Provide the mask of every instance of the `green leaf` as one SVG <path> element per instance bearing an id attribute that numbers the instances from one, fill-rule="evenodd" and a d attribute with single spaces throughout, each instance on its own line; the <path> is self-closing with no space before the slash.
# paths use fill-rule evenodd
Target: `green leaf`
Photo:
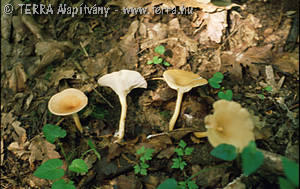
<path id="1" fill-rule="evenodd" d="M 167 179 L 159 185 L 157 189 L 179 189 L 179 187 L 176 180 L 174 178 L 171 178 Z"/>
<path id="2" fill-rule="evenodd" d="M 165 51 L 165 47 L 161 45 L 157 46 L 154 50 L 155 52 L 161 54 L 159 55 L 163 55 Z"/>
<path id="3" fill-rule="evenodd" d="M 246 174 L 244 175 L 248 176 L 257 170 L 262 164 L 264 160 L 264 158 L 263 153 L 257 150 L 256 145 L 254 141 L 251 141 L 243 150 L 241 156 L 242 160 L 242 164 L 243 174 Z"/>
<path id="4" fill-rule="evenodd" d="M 153 60 L 148 60 L 147 63 L 149 65 L 153 64 L 154 63 Z"/>
<path id="5" fill-rule="evenodd" d="M 173 164 L 171 168 L 180 168 L 180 161 L 182 161 L 178 158 L 174 158 L 172 159 L 173 163 Z"/>
<path id="6" fill-rule="evenodd" d="M 85 160 L 79 159 L 75 159 L 75 161 L 74 159 L 69 167 L 69 171 L 70 170 L 77 173 L 84 173 L 88 172 L 88 168 L 85 162 L 83 161 Z"/>
<path id="7" fill-rule="evenodd" d="M 218 92 L 218 96 L 220 99 L 224 99 L 229 101 L 232 100 L 233 94 L 232 90 L 227 90 L 224 92 L 222 91 Z"/>
<path id="8" fill-rule="evenodd" d="M 50 159 L 48 160 L 42 164 L 35 170 L 34 175 L 35 176 L 39 178 L 52 180 L 60 178 L 63 176 L 64 176 L 64 170 L 60 168 L 63 164 L 63 161 L 59 159 Z"/>
<path id="9" fill-rule="evenodd" d="M 164 61 L 163 64 L 163 65 L 168 67 L 172 65 L 168 62 Z"/>
<path id="10" fill-rule="evenodd" d="M 219 83 L 217 82 L 212 78 L 211 77 L 208 81 L 208 82 L 210 85 L 212 87 L 216 89 L 219 89 L 221 87 Z"/>
<path id="11" fill-rule="evenodd" d="M 185 148 L 187 144 L 182 140 L 181 139 L 178 145 L 182 148 Z"/>
<path id="12" fill-rule="evenodd" d="M 143 145 L 141 148 L 137 150 L 137 154 L 140 155 L 144 153 L 145 151 L 145 147 Z"/>
<path id="13" fill-rule="evenodd" d="M 66 132 L 65 130 L 60 128 L 59 126 L 50 124 L 46 124 L 43 128 L 43 133 L 46 138 L 46 140 L 50 142 L 50 143 L 54 143 L 57 137 L 58 138 L 64 138 L 66 136 Z"/>
<path id="14" fill-rule="evenodd" d="M 163 59 L 157 56 L 154 56 L 153 59 L 154 64 L 158 64 L 162 63 Z"/>
<path id="15" fill-rule="evenodd" d="M 231 5 L 231 0 L 211 0 L 211 3 L 217 6 L 222 6 L 220 7 L 227 6 Z"/>
<path id="16" fill-rule="evenodd" d="M 56 180 L 58 181 L 53 182 L 51 189 L 76 189 L 76 188 L 73 183 L 73 181 L 69 181 L 68 184 L 65 180 L 61 179 L 60 180 Z"/>
<path id="17" fill-rule="evenodd" d="M 194 180 L 191 180 L 187 181 L 187 183 L 188 189 L 198 189 L 198 186 Z"/>
<path id="18" fill-rule="evenodd" d="M 179 167 L 182 171 L 184 168 L 187 164 L 186 162 L 182 160 L 180 163 Z"/>
<path id="19" fill-rule="evenodd" d="M 296 163 L 284 157 L 281 158 L 284 171 L 285 174 L 288 179 L 292 183 L 297 187 L 298 187 L 299 183 L 299 164 Z"/>
<path id="20" fill-rule="evenodd" d="M 226 161 L 230 161 L 234 160 L 237 156 L 237 152 L 236 148 L 232 145 L 228 144 L 220 144 L 211 151 L 210 154 L 213 156 Z"/>
<path id="21" fill-rule="evenodd" d="M 267 86 L 263 89 L 266 90 L 267 92 L 271 92 L 272 90 L 272 86 Z"/>
<path id="22" fill-rule="evenodd" d="M 87 143 L 90 148 L 92 149 L 99 160 L 101 159 L 101 155 L 100 154 L 96 149 L 96 148 L 91 139 L 89 139 Z"/>
<path id="23" fill-rule="evenodd" d="M 191 155 L 194 149 L 195 148 L 189 147 L 187 147 L 184 152 L 185 155 Z"/>
<path id="24" fill-rule="evenodd" d="M 141 169 L 141 168 L 138 164 L 134 166 L 134 170 L 135 174 L 136 174 L 140 173 Z"/>
<path id="25" fill-rule="evenodd" d="M 146 176 L 147 174 L 147 169 L 143 169 L 143 167 L 140 172 L 140 174 Z"/>
<path id="26" fill-rule="evenodd" d="M 288 182 L 290 181 L 282 177 L 279 177 L 279 183 L 280 189 L 293 189 L 297 188 L 293 186 L 292 183 Z"/>
<path id="27" fill-rule="evenodd" d="M 178 156 L 183 156 L 184 154 L 184 152 L 182 148 L 175 148 L 174 152 L 176 152 Z"/>
<path id="28" fill-rule="evenodd" d="M 220 83 L 220 81 L 221 83 L 224 77 L 224 75 L 220 72 L 216 72 L 213 76 L 214 79 L 216 79 L 216 81 Z"/>

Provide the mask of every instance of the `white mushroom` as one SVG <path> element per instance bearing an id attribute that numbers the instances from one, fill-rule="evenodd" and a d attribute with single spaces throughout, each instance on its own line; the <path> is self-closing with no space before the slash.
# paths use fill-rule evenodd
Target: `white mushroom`
<path id="1" fill-rule="evenodd" d="M 78 112 L 84 108 L 87 104 L 88 103 L 88 99 L 86 95 L 81 91 L 77 89 L 73 88 L 68 88 L 56 94 L 51 97 L 48 103 L 48 108 L 51 113 L 61 116 L 72 115 L 75 122 L 75 124 L 78 130 L 82 133 L 83 131 L 77 112 Z"/>
<path id="2" fill-rule="evenodd" d="M 243 148 L 247 146 L 250 141 L 254 141 L 255 139 L 253 130 L 254 126 L 249 112 L 238 103 L 233 101 L 219 100 L 213 103 L 214 113 L 205 117 L 205 125 L 208 131 L 204 132 L 195 132 L 194 135 L 199 138 L 207 137 L 211 145 L 215 147 L 219 145 L 224 143 L 233 145 L 241 152 Z"/>
<path id="3" fill-rule="evenodd" d="M 174 70 L 168 70 L 163 73 L 163 77 L 165 81 L 166 81 L 170 88 L 177 90 L 177 98 L 175 110 L 173 115 L 169 123 L 169 131 L 172 131 L 173 129 L 179 114 L 183 95 L 183 93 L 190 91 L 193 88 L 199 86 L 204 85 L 208 83 L 207 80 L 194 73 L 182 70 L 172 69 Z"/>
<path id="4" fill-rule="evenodd" d="M 102 86 L 107 86 L 111 88 L 115 91 L 119 98 L 121 105 L 121 114 L 119 124 L 119 129 L 117 133 L 116 134 L 118 138 L 116 142 L 120 142 L 123 139 L 125 130 L 125 121 L 127 109 L 127 105 L 126 98 L 127 94 L 130 93 L 131 90 L 135 88 L 147 88 L 147 83 L 144 78 L 141 74 L 135 71 L 127 70 L 120 70 L 120 71 L 107 74 L 99 78 L 98 83 Z"/>

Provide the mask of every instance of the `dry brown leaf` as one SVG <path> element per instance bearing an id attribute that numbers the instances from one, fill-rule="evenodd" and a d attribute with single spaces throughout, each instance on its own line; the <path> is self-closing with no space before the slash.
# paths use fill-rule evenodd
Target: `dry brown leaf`
<path id="1" fill-rule="evenodd" d="M 249 70 L 252 75 L 252 77 L 257 77 L 259 74 L 259 70 L 257 66 L 252 63 L 264 63 L 271 58 L 272 53 L 271 52 L 272 44 L 267 44 L 269 45 L 262 46 L 258 46 L 252 47 L 248 49 L 244 52 L 236 52 L 234 53 L 229 51 L 225 52 L 221 52 L 223 53 L 221 57 L 222 63 L 222 71 L 224 71 L 228 70 L 231 74 L 233 76 L 240 79 L 242 78 L 242 70 L 241 65 L 250 67 L 249 68 Z"/>
<path id="2" fill-rule="evenodd" d="M 34 162 L 37 160 L 43 160 L 43 162 L 44 162 L 50 159 L 60 158 L 61 157 L 57 151 L 55 151 L 56 146 L 55 145 L 50 143 L 44 138 L 38 135 L 39 136 L 34 137 L 34 138 L 29 146 L 30 153 L 29 162 L 31 166 L 31 168 L 34 168 Z"/>
<path id="3" fill-rule="evenodd" d="M 27 76 L 21 63 L 17 63 L 11 71 L 8 71 L 7 76 L 8 74 L 8 87 L 11 89 L 15 92 L 19 92 L 25 89 L 25 83 L 27 80 Z"/>
<path id="4" fill-rule="evenodd" d="M 55 72 L 52 74 L 51 75 L 51 79 L 50 79 L 55 86 L 59 86 L 58 85 L 60 81 L 60 80 L 65 79 L 72 79 L 75 74 L 75 70 L 73 69 L 59 69 L 59 70 Z"/>
<path id="5" fill-rule="evenodd" d="M 211 40 L 217 42 L 215 43 L 220 43 L 224 32 L 226 27 L 227 27 L 227 20 L 226 22 L 227 16 L 227 11 L 221 11 L 223 12 L 209 13 L 211 14 L 206 13 L 204 16 L 204 19 L 206 19 L 207 27 L 207 32 L 206 30 L 207 35 Z"/>

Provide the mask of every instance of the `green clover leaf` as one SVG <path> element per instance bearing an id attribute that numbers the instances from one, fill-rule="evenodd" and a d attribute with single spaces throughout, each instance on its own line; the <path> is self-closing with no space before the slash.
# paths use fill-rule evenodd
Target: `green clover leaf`
<path id="1" fill-rule="evenodd" d="M 69 171 L 70 170 L 77 173 L 84 173 L 88 172 L 88 168 L 87 165 L 84 160 L 80 159 L 75 159 L 75 161 L 74 159 L 69 167 Z"/>
<path id="2" fill-rule="evenodd" d="M 229 101 L 232 100 L 233 94 L 232 90 L 227 90 L 224 92 L 222 91 L 218 92 L 218 96 L 220 99 L 224 99 Z"/>
<path id="3" fill-rule="evenodd" d="M 157 56 L 154 56 L 153 58 L 153 62 L 154 64 L 158 64 L 162 63 L 163 59 Z"/>
<path id="4" fill-rule="evenodd" d="M 256 145 L 254 141 L 251 141 L 243 150 L 241 156 L 242 160 L 242 164 L 243 174 L 246 174 L 244 175 L 248 176 L 257 170 L 262 164 L 264 160 L 264 157 L 262 152 L 257 150 Z"/>
<path id="5" fill-rule="evenodd" d="M 50 159 L 48 160 L 42 164 L 35 170 L 34 175 L 35 176 L 39 178 L 52 180 L 60 178 L 63 176 L 64 176 L 64 170 L 60 168 L 63 164 L 63 161 L 59 159 Z"/>
<path id="6" fill-rule="evenodd" d="M 154 50 L 155 52 L 161 55 L 163 55 L 165 51 L 165 47 L 161 45 L 157 46 Z"/>
<path id="7" fill-rule="evenodd" d="M 294 184 L 297 188 L 299 184 L 299 164 L 296 163 L 284 157 L 280 160 L 282 160 L 282 164 L 283 166 L 284 172 L 289 181 L 293 182 L 291 183 Z"/>
<path id="8" fill-rule="evenodd" d="M 61 179 L 60 180 L 56 180 L 58 181 L 53 182 L 51 189 L 76 189 L 76 188 L 73 183 L 73 181 L 69 181 L 68 184 L 65 180 Z"/>
<path id="9" fill-rule="evenodd" d="M 236 148 L 232 145 L 228 144 L 220 144 L 211 151 L 210 154 L 213 156 L 226 161 L 230 161 L 234 160 L 237 156 L 237 152 Z"/>
<path id="10" fill-rule="evenodd" d="M 46 138 L 46 139 L 48 142 L 53 143 L 55 142 L 56 138 L 64 138 L 66 136 L 66 132 L 65 130 L 60 128 L 59 126 L 50 124 L 46 124 L 43 128 L 43 133 Z"/>

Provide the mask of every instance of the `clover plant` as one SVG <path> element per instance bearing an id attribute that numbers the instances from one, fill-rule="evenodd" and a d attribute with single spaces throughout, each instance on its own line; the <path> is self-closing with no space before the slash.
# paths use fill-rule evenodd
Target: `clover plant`
<path id="1" fill-rule="evenodd" d="M 152 154 L 154 151 L 154 149 L 149 148 L 145 148 L 143 145 L 141 148 L 137 150 L 137 155 L 140 155 L 140 163 L 139 163 L 134 166 L 134 170 L 135 174 L 139 174 L 138 173 L 145 176 L 146 174 L 147 176 L 147 168 L 149 168 L 149 165 L 145 162 L 152 159 Z"/>
<path id="2" fill-rule="evenodd" d="M 171 66 L 172 65 L 163 58 L 159 56 L 154 56 L 153 59 L 148 61 L 147 63 L 148 65 L 155 64 L 161 64 L 167 67 Z M 165 51 L 165 47 L 162 45 L 157 46 L 154 50 L 154 52 L 162 56 L 164 55 Z"/>
<path id="3" fill-rule="evenodd" d="M 242 168 L 243 174 L 247 176 L 255 172 L 262 164 L 264 160 L 264 158 L 263 153 L 256 148 L 256 145 L 254 141 L 252 141 L 242 150 L 241 154 L 242 164 Z M 213 156 L 223 160 L 230 161 L 235 160 L 238 155 L 237 149 L 233 145 L 227 144 L 220 144 L 209 153 Z"/>
<path id="4" fill-rule="evenodd" d="M 185 147 L 188 145 L 182 140 L 180 140 L 180 141 L 177 148 L 175 148 L 175 152 L 176 152 L 178 157 L 172 159 L 173 163 L 172 167 L 170 168 L 178 168 L 182 170 L 183 170 L 186 165 L 187 165 L 185 161 L 183 160 L 183 156 L 186 155 L 191 155 L 193 151 L 193 148 L 189 147 Z"/>
<path id="5" fill-rule="evenodd" d="M 65 175 L 65 173 L 64 169 L 60 168 L 63 166 L 63 160 L 59 159 L 50 159 L 43 163 L 35 170 L 34 175 L 35 176 L 39 178 L 50 180 L 54 181 L 51 188 L 54 189 L 74 189 L 76 188 L 73 181 L 69 180 L 67 181 L 61 178 Z M 66 135 L 66 131 L 58 126 L 50 124 L 46 124 L 43 128 L 42 130 L 45 137 L 48 142 L 52 143 L 52 144 L 56 142 L 60 145 L 61 149 L 62 152 L 65 157 L 66 161 L 68 158 L 65 153 L 60 142 L 59 143 L 59 138 L 64 138 Z M 77 158 L 79 159 L 74 159 L 68 167 L 68 171 L 69 170 L 76 173 L 86 173 L 88 172 L 88 168 L 85 162 L 82 158 Z M 92 151 L 96 154 L 96 155 L 100 160 L 100 155 L 97 151 L 94 145 L 91 140 L 88 140 L 88 146 L 92 149 L 90 149 L 83 153 L 81 157 L 83 157 L 87 152 Z M 65 162 L 68 164 L 68 161 Z"/>
<path id="6" fill-rule="evenodd" d="M 279 177 L 279 183 L 280 189 L 295 189 L 299 187 L 299 164 L 296 163 L 284 157 L 281 158 L 283 168 L 286 178 L 282 177 Z"/>
<path id="7" fill-rule="evenodd" d="M 222 83 L 224 76 L 221 72 L 216 72 L 213 76 L 212 78 L 208 79 L 208 82 L 210 86 L 216 89 L 220 89 L 222 90 L 218 92 L 218 96 L 220 99 L 224 99 L 229 101 L 232 100 L 233 94 L 232 90 L 228 89 L 229 90 L 225 90 L 223 86 L 222 88 L 220 84 Z"/>

